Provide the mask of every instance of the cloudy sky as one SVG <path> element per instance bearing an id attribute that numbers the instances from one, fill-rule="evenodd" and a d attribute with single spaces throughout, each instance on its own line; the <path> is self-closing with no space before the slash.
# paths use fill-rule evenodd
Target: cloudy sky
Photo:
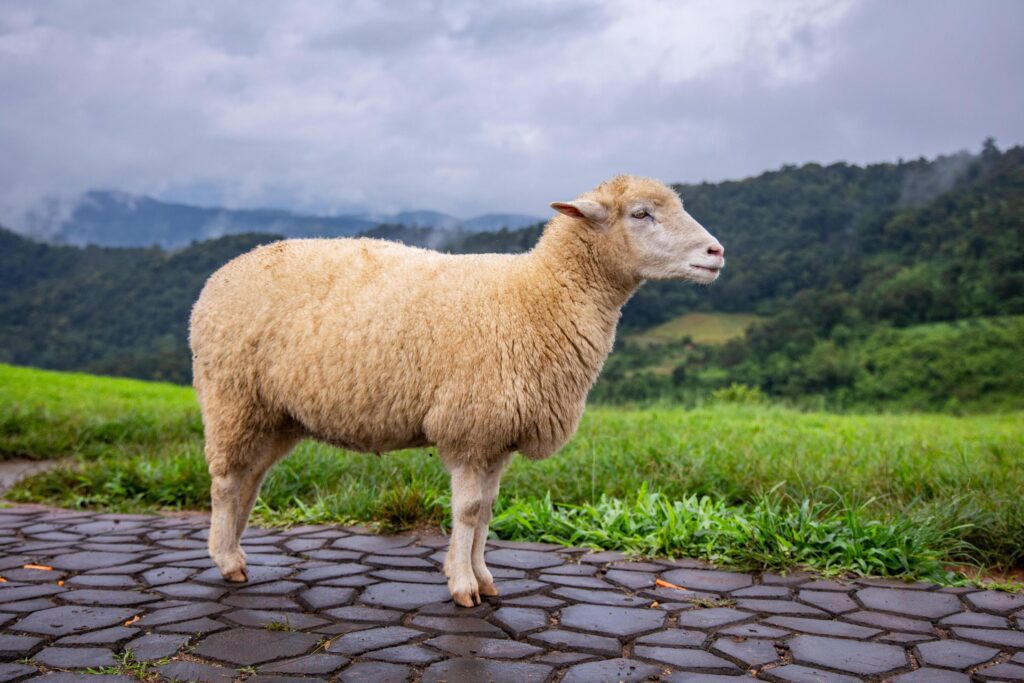
<path id="1" fill-rule="evenodd" d="M 1024 3 L 1013 0 L 928 0 L 598 1 L 590 0 L 265 2 L 246 0 L 63 2 L 3 0 L 0 17 L 0 220 L 8 220 L 43 195 L 70 195 L 92 188 L 111 188 L 179 200 L 236 207 L 271 206 L 330 212 L 432 208 L 464 216 L 493 210 L 546 215 L 549 200 L 569 198 L 610 175 L 627 171 L 683 183 L 749 176 L 785 163 L 894 160 L 978 148 L 984 136 L 995 136 L 1001 147 L 1024 142 Z"/>

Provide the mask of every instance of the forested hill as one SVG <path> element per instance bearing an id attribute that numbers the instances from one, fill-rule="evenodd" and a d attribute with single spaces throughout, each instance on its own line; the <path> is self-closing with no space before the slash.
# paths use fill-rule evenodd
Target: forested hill
<path id="1" fill-rule="evenodd" d="M 828 302 L 841 301 L 842 314 L 898 324 L 1024 312 L 1024 149 L 1017 147 L 1001 152 L 989 143 L 981 154 L 860 167 L 843 164 L 788 167 L 742 181 L 678 186 L 688 210 L 726 244 L 728 265 L 718 283 L 707 289 L 680 283 L 647 283 L 627 306 L 622 322 L 626 330 L 642 329 L 689 310 L 747 311 L 770 315 L 828 316 Z M 185 334 L 189 309 L 209 273 L 234 256 L 275 237 L 268 235 L 236 235 L 194 244 L 181 250 L 55 247 L 31 241 L 0 230 L 0 362 L 186 382 L 190 369 Z M 542 227 L 473 234 L 446 234 L 421 228 L 381 225 L 370 234 L 459 252 L 526 251 L 537 240 Z"/>

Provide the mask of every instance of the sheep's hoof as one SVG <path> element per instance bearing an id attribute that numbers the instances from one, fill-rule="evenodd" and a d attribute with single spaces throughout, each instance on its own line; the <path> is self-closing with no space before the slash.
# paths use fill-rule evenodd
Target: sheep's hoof
<path id="1" fill-rule="evenodd" d="M 482 596 L 495 597 L 500 594 L 498 589 L 494 583 L 481 583 L 479 589 L 479 594 Z"/>
<path id="2" fill-rule="evenodd" d="M 248 579 L 246 570 L 243 568 L 222 574 L 224 579 L 229 582 L 234 582 L 238 583 L 247 582 Z"/>
<path id="3" fill-rule="evenodd" d="M 458 605 L 464 607 L 472 607 L 480 604 L 480 597 L 479 593 L 461 592 L 452 594 L 453 601 Z"/>

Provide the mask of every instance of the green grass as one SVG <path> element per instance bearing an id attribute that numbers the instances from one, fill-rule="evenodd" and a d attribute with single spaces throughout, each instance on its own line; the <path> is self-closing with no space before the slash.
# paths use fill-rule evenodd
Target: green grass
<path id="1" fill-rule="evenodd" d="M 643 346 L 668 343 L 688 337 L 696 344 L 721 344 L 731 339 L 743 336 L 749 327 L 764 318 L 753 314 L 737 313 L 710 313 L 692 312 L 680 316 L 640 333 L 628 336 L 627 339 Z"/>
<path id="2" fill-rule="evenodd" d="M 842 415 L 800 412 L 773 406 L 722 404 L 689 410 L 677 407 L 588 409 L 577 436 L 557 455 L 540 463 L 516 458 L 504 478 L 493 529 L 501 538 L 545 540 L 649 554 L 687 555 L 739 566 L 784 567 L 804 565 L 824 570 L 948 580 L 945 567 L 952 563 L 981 567 L 1024 567 L 1024 414 L 974 415 Z M 194 397 L 188 388 L 0 366 L 0 456 L 71 457 L 67 465 L 33 477 L 8 494 L 10 499 L 118 511 L 207 508 L 209 482 L 201 452 L 201 432 Z M 387 530 L 447 522 L 447 476 L 432 448 L 378 456 L 345 452 L 308 441 L 270 473 L 255 513 L 263 524 L 370 520 Z"/>

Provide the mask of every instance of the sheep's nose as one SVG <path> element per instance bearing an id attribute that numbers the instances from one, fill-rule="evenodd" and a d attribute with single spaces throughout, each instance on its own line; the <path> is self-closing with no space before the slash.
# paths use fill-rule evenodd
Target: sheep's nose
<path id="1" fill-rule="evenodd" d="M 724 257 L 724 247 L 719 243 L 715 242 L 707 247 L 707 254 L 713 256 Z"/>

